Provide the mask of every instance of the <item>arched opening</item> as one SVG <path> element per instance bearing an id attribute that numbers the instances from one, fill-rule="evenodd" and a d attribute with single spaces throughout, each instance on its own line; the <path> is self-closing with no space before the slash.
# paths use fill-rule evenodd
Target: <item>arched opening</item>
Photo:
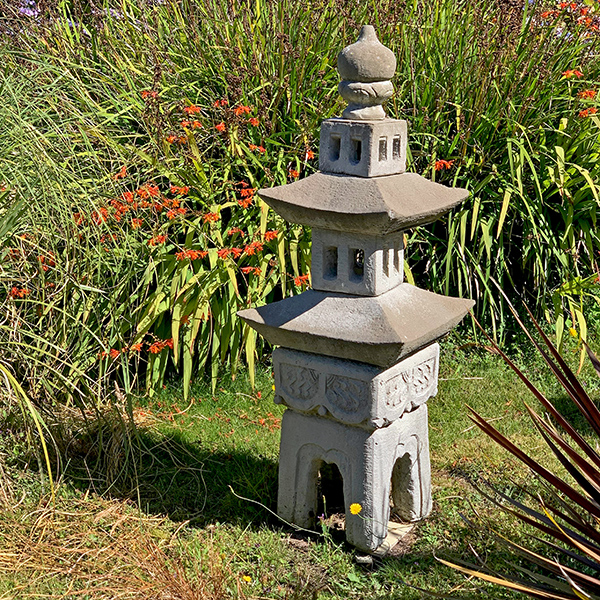
<path id="1" fill-rule="evenodd" d="M 414 466 L 410 453 L 406 453 L 397 459 L 392 470 L 391 491 L 390 495 L 391 505 L 391 515 L 392 520 L 409 521 L 413 520 L 415 499 L 414 494 L 414 481 L 413 470 Z"/>
<path id="2" fill-rule="evenodd" d="M 339 469 L 335 463 L 327 463 L 323 462 L 319 468 L 317 482 L 317 519 L 325 519 L 328 527 L 342 529 L 343 527 L 345 511 L 345 505 L 343 487 L 343 478 Z"/>

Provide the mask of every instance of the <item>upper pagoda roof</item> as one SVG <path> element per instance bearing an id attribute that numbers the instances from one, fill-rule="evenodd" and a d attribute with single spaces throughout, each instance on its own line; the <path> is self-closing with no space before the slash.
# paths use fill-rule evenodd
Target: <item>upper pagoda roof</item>
<path id="1" fill-rule="evenodd" d="M 426 179 L 418 174 L 406 173 L 369 178 L 319 172 L 301 180 L 284 186 L 258 190 L 260 197 L 287 221 L 325 229 L 377 235 L 385 234 L 432 222 L 466 199 L 470 195 L 467 190 L 460 188 L 449 188 Z"/>

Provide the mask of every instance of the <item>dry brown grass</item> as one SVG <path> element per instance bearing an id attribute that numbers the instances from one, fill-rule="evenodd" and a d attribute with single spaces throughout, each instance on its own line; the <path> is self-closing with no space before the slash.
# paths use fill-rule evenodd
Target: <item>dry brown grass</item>
<path id="1" fill-rule="evenodd" d="M 231 597 L 225 586 L 235 585 L 238 599 L 245 597 L 224 558 L 213 549 L 211 540 L 207 537 L 202 560 L 192 561 L 181 552 L 177 538 L 181 528 L 175 529 L 167 519 L 140 514 L 127 502 L 84 496 L 77 500 L 71 499 L 54 507 L 44 502 L 35 510 L 27 512 L 5 504 L 0 517 L 0 573 L 10 576 L 15 583 L 11 590 L 0 593 L 0 600 L 35 598 L 103 600 L 219 600 Z"/>

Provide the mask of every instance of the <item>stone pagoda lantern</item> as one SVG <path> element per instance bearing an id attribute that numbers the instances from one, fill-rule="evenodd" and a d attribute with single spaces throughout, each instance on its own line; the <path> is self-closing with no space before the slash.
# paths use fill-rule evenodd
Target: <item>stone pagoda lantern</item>
<path id="1" fill-rule="evenodd" d="M 285 520 L 303 527 L 314 526 L 317 508 L 317 483 L 319 471 L 325 463 L 335 463 L 342 477 L 346 511 L 345 526 L 347 541 L 367 553 L 376 551 L 387 538 L 391 496 L 395 511 L 405 522 L 425 518 L 431 510 L 431 495 L 427 400 L 437 393 L 439 346 L 435 341 L 455 327 L 474 305 L 471 300 L 441 296 L 403 282 L 404 230 L 438 219 L 469 196 L 467 190 L 445 187 L 406 171 L 407 121 L 387 118 L 381 104 L 393 94 L 392 78 L 396 65 L 395 55 L 378 41 L 373 26 L 363 26 L 358 40 L 338 55 L 339 93 L 349 103 L 341 118 L 327 119 L 321 124 L 319 172 L 291 184 L 258 191 L 261 198 L 286 220 L 312 228 L 312 289 L 270 305 L 240 311 L 239 316 L 274 345 L 275 401 L 288 407 L 282 419 L 277 513 Z M 348 510 L 351 504 L 360 504 L 360 514 Z"/>

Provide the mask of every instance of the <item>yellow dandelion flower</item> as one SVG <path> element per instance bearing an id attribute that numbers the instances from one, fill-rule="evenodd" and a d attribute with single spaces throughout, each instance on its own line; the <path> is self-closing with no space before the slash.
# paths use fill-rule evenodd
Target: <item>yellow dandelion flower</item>
<path id="1" fill-rule="evenodd" d="M 251 576 L 245 575 L 241 578 L 246 582 L 251 582 L 252 580 Z"/>
<path id="2" fill-rule="evenodd" d="M 362 505 L 358 503 L 354 503 L 350 505 L 350 510 L 351 514 L 356 515 L 358 515 L 362 510 Z"/>
<path id="3" fill-rule="evenodd" d="M 570 329 L 569 327 L 569 332 L 572 337 L 578 337 L 578 334 L 575 328 L 571 327 Z"/>

